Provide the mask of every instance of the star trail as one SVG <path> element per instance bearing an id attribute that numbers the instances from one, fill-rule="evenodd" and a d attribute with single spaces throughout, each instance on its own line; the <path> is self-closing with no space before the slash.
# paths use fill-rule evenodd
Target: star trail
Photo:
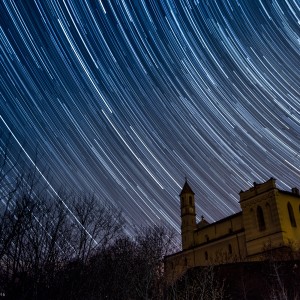
<path id="1" fill-rule="evenodd" d="M 28 165 L 36 167 L 53 193 L 63 187 L 68 190 L 95 193 L 100 200 L 107 201 L 122 210 L 126 218 L 133 224 L 167 223 L 179 231 L 179 194 L 186 176 L 196 195 L 198 217 L 204 215 L 209 222 L 239 211 L 239 191 L 250 187 L 254 181 L 261 182 L 274 176 L 279 187 L 285 189 L 300 187 L 300 28 L 300 4 L 298 0 L 233 0 L 213 1 L 141 0 L 89 1 L 53 0 L 11 1 L 1 0 L 0 5 L 0 147 L 4 148 L 4 142 L 10 133 L 15 143 L 10 159 L 20 154 Z M 40 159 L 34 162 L 36 151 Z M 42 173 L 49 167 L 49 173 Z"/>

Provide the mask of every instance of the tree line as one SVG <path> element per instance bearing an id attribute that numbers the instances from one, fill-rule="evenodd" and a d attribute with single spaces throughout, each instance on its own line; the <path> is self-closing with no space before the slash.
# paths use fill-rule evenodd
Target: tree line
<path id="1" fill-rule="evenodd" d="M 10 158 L 11 144 L 9 139 L 0 145 L 0 272 L 0 298 L 7 299 L 162 299 L 164 287 L 163 270 L 163 257 L 170 252 L 173 245 L 173 232 L 163 226 L 158 226 L 135 228 L 132 234 L 127 234 L 126 230 L 128 225 L 121 211 L 117 209 L 109 203 L 101 201 L 91 194 L 81 195 L 72 194 L 61 191 L 57 193 L 50 192 L 35 167 L 21 173 L 22 165 L 19 158 L 12 162 Z"/>

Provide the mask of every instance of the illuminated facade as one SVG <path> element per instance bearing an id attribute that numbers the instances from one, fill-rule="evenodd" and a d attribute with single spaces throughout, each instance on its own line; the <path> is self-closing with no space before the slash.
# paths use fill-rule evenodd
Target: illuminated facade
<path id="1" fill-rule="evenodd" d="M 291 192 L 279 190 L 276 186 L 275 179 L 272 178 L 264 183 L 260 184 L 255 183 L 249 190 L 240 192 L 240 200 L 241 212 L 235 214 L 210 224 L 202 217 L 200 222 L 196 223 L 195 201 L 194 193 L 186 181 L 180 194 L 182 250 L 165 258 L 165 268 L 167 276 L 175 278 L 187 269 L 196 266 L 204 266 L 210 264 L 216 264 L 246 261 L 255 261 L 265 259 L 270 252 L 278 251 L 282 254 L 284 249 L 291 249 L 298 252 L 300 243 L 300 197 L 298 188 L 293 188 Z"/>

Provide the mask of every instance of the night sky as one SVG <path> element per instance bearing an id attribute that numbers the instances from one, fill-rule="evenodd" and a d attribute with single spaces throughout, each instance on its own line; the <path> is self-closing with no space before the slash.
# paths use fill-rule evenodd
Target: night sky
<path id="1" fill-rule="evenodd" d="M 210 222 L 239 211 L 239 191 L 249 189 L 254 182 L 262 182 L 272 177 L 276 178 L 278 187 L 288 190 L 295 186 L 300 187 L 300 36 L 300 0 L 225 0 L 221 1 L 135 0 L 96 1 L 62 0 L 58 1 L 38 0 L 8 1 L 0 0 L 0 111 L 1 147 L 10 133 L 14 146 L 10 153 L 12 161 L 19 152 L 25 164 L 37 167 L 52 193 L 62 187 L 81 193 L 93 192 L 101 200 L 110 202 L 122 210 L 127 219 L 135 224 L 154 224 L 166 223 L 179 230 L 179 194 L 186 178 L 195 193 L 198 219 L 202 214 Z M 34 159 L 37 152 L 39 160 Z"/>

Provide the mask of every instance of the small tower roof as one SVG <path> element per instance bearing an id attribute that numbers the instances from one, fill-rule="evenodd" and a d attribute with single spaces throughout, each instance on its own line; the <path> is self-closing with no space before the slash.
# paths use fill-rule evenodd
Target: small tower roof
<path id="1" fill-rule="evenodd" d="M 192 191 L 192 190 L 187 181 L 188 180 L 186 180 L 181 192 L 179 195 L 180 196 L 183 194 L 190 193 L 194 195 L 196 194 Z"/>
<path id="2" fill-rule="evenodd" d="M 205 220 L 205 219 L 203 215 L 201 217 L 201 221 L 197 224 L 197 228 L 202 228 L 210 224 Z"/>

